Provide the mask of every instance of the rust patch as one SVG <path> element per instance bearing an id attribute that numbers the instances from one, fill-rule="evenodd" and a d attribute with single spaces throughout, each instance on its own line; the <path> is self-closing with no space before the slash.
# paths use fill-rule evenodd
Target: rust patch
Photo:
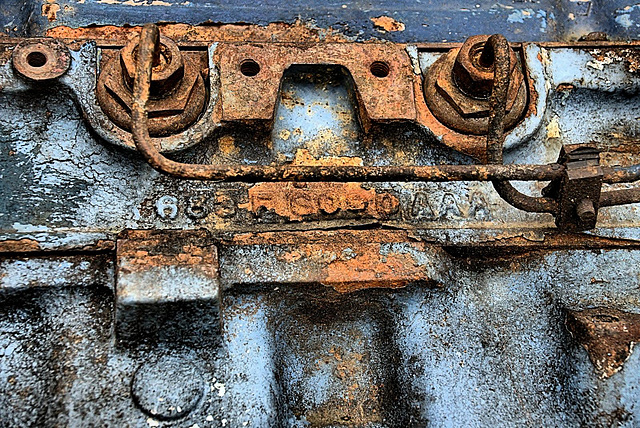
<path id="1" fill-rule="evenodd" d="M 334 377 L 344 385 L 344 393 L 341 397 L 332 399 L 309 410 L 303 415 L 312 426 L 333 426 L 337 424 L 341 426 L 363 426 L 383 422 L 383 412 L 380 400 L 382 384 L 368 383 L 363 385 L 359 384 L 358 379 L 363 379 L 366 375 L 366 371 L 370 363 L 370 358 L 368 353 L 349 352 L 337 346 L 332 346 L 326 355 L 322 356 L 317 363 L 317 367 L 327 366 L 331 368 Z"/>
<path id="2" fill-rule="evenodd" d="M 594 49 L 589 51 L 590 55 L 594 58 L 596 62 L 587 64 L 587 65 L 597 69 L 603 69 L 606 65 L 623 62 L 626 70 L 630 73 L 638 73 L 640 70 L 640 54 L 636 49 L 622 48 L 612 48 L 608 49 L 604 48 L 605 49 Z"/>
<path id="3" fill-rule="evenodd" d="M 388 193 L 378 193 L 373 189 L 365 189 L 360 183 L 306 183 L 289 182 L 285 183 L 264 183 L 256 184 L 248 190 L 249 203 L 238 206 L 255 213 L 262 209 L 270 210 L 281 216 L 294 221 L 300 221 L 305 216 L 323 214 L 334 214 L 340 211 L 349 211 L 359 213 L 370 218 L 383 219 L 398 211 L 399 203 L 398 198 Z"/>
<path id="4" fill-rule="evenodd" d="M 361 157 L 346 157 L 330 156 L 317 159 L 310 154 L 309 150 L 305 149 L 298 149 L 291 165 L 302 166 L 360 166 L 364 164 Z"/>
<path id="5" fill-rule="evenodd" d="M 0 241 L 0 253 L 25 252 L 41 251 L 40 245 L 37 241 L 32 239 L 25 238 L 18 240 L 6 240 Z"/>
<path id="6" fill-rule="evenodd" d="M 315 282 L 332 288 L 339 293 L 349 293 L 364 289 L 379 288 L 402 288 L 413 282 L 431 282 L 426 272 L 425 266 L 416 259 L 413 255 L 425 250 L 425 245 L 421 243 L 412 243 L 398 247 L 381 243 L 345 242 L 339 240 L 331 244 L 309 244 L 292 246 L 290 250 L 276 256 L 277 261 L 291 265 L 303 275 L 306 282 Z"/>
<path id="7" fill-rule="evenodd" d="M 433 262 L 434 258 L 421 256 L 434 250 L 428 244 L 414 240 L 406 231 L 377 229 L 379 230 L 352 230 L 254 233 L 238 234 L 228 243 L 229 247 L 242 246 L 259 246 L 265 257 L 270 257 L 270 270 L 288 272 L 286 282 L 291 283 L 321 284 L 331 288 L 340 293 L 348 293 L 371 288 L 401 288 L 413 283 L 421 283 L 430 286 L 442 286 L 429 276 L 429 263 Z M 250 268 L 246 275 L 255 275 Z"/>
<path id="8" fill-rule="evenodd" d="M 224 154 L 228 156 L 240 152 L 235 143 L 235 138 L 231 135 L 223 135 L 218 141 L 218 149 Z"/>
<path id="9" fill-rule="evenodd" d="M 161 33 L 177 42 L 186 43 L 235 42 L 297 42 L 348 42 L 352 40 L 339 32 L 332 29 L 321 29 L 312 27 L 301 21 L 292 24 L 284 23 L 272 23 L 265 26 L 246 24 L 217 24 L 196 26 L 185 24 L 158 24 Z M 125 44 L 139 35 L 141 27 L 98 26 L 75 28 L 64 26 L 58 26 L 47 30 L 46 35 L 50 37 L 78 40 L 94 40 L 100 45 Z"/>
<path id="10" fill-rule="evenodd" d="M 621 370 L 631 354 L 634 344 L 640 340 L 640 314 L 627 313 L 613 309 L 597 308 L 581 311 L 568 311 L 566 326 L 572 334 L 582 345 L 586 350 L 592 363 L 603 378 L 607 378 Z"/>
<path id="11" fill-rule="evenodd" d="M 361 122 L 366 129 L 370 122 L 415 121 L 416 117 L 413 67 L 403 44 L 343 43 L 284 44 L 274 43 L 265 44 L 249 43 L 237 44 L 226 43 L 218 45 L 213 58 L 220 68 L 220 86 L 226 89 L 221 94 L 221 121 L 252 121 L 272 122 L 281 82 L 285 70 L 294 65 L 317 65 L 327 64 L 343 66 L 349 71 L 353 79 Z M 243 70 L 243 64 L 256 64 L 252 70 Z M 384 75 L 376 68 L 375 64 L 384 64 Z M 246 72 L 256 70 L 255 74 Z"/>
<path id="12" fill-rule="evenodd" d="M 569 92 L 575 89 L 575 87 L 573 84 L 567 83 L 561 83 L 557 85 L 556 90 L 556 91 L 561 92 L 567 91 Z"/>
<path id="13" fill-rule="evenodd" d="M 335 231 L 313 230 L 300 232 L 296 231 L 260 232 L 242 233 L 234 235 L 232 239 L 226 244 L 231 245 L 269 245 L 288 244 L 292 245 L 301 244 L 334 244 L 338 241 L 350 245 L 359 245 L 372 242 L 384 243 L 417 241 L 419 240 L 412 238 L 408 232 L 403 230 L 392 230 L 378 229 L 376 230 L 345 230 Z"/>
<path id="14" fill-rule="evenodd" d="M 60 10 L 61 9 L 59 5 L 52 0 L 47 0 L 47 3 L 43 4 L 42 7 L 42 16 L 46 16 L 50 23 L 51 22 L 55 21 L 57 18 L 57 14 Z"/>
<path id="15" fill-rule="evenodd" d="M 409 282 L 429 279 L 425 277 L 424 268 L 409 253 L 398 253 L 390 252 L 386 254 L 381 254 L 380 244 L 362 246 L 356 249 L 357 253 L 353 256 L 337 260 L 328 264 L 326 271 L 326 278 L 320 283 L 330 286 L 340 293 L 347 293 L 370 288 L 401 288 L 406 286 Z"/>
<path id="16" fill-rule="evenodd" d="M 405 24 L 392 18 L 388 16 L 382 16 L 378 17 L 370 18 L 376 28 L 388 32 L 396 32 L 405 30 Z"/>
<path id="17" fill-rule="evenodd" d="M 115 248 L 115 241 L 111 240 L 102 240 L 102 239 L 90 245 L 85 246 L 81 249 L 84 251 L 103 251 L 114 250 Z"/>
<path id="18" fill-rule="evenodd" d="M 142 231 L 126 231 L 122 239 L 117 240 L 117 255 L 119 262 L 119 271 L 126 273 L 145 271 L 152 267 L 177 266 L 195 266 L 212 278 L 217 275 L 217 253 L 214 248 L 208 233 L 201 231 L 182 231 L 178 232 L 156 231 L 140 230 Z"/>
<path id="19" fill-rule="evenodd" d="M 640 154 L 640 136 L 637 135 L 633 129 L 626 129 L 615 132 L 611 132 L 606 135 L 607 138 L 606 145 L 603 145 L 602 149 L 608 152 L 622 153 L 633 158 L 628 160 L 633 163 L 637 163 L 635 157 Z"/>

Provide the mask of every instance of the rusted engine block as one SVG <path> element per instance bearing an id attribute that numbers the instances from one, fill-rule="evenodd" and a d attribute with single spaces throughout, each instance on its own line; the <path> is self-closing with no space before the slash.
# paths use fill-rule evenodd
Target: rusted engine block
<path id="1" fill-rule="evenodd" d="M 640 360 L 632 347 L 640 338 L 640 216 L 637 42 L 605 41 L 598 34 L 581 41 L 510 43 L 500 35 L 471 36 L 463 43 L 354 42 L 341 38 L 291 40 L 288 35 L 231 36 L 214 27 L 166 24 L 137 27 L 55 27 L 39 38 L 0 38 L 0 120 L 2 191 L 0 218 L 0 421 L 7 426 L 378 426 L 636 426 L 640 420 Z"/>

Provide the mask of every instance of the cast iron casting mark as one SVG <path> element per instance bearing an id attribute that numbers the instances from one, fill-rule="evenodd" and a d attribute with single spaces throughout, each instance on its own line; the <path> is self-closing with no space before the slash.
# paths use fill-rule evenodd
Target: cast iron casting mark
<path id="1" fill-rule="evenodd" d="M 196 53 L 183 54 L 175 43 L 166 36 L 160 36 L 157 25 L 147 24 L 142 28 L 139 40 L 131 40 L 120 52 L 105 59 L 97 84 L 96 100 L 108 118 L 119 127 L 118 135 L 132 139 L 132 144 L 123 140 L 122 145 L 134 145 L 153 168 L 171 176 L 186 179 L 251 182 L 288 181 L 307 182 L 322 181 L 345 182 L 419 181 L 423 182 L 470 181 L 491 181 L 501 198 L 519 210 L 553 214 L 560 229 L 577 231 L 595 228 L 599 207 L 629 204 L 640 201 L 640 188 L 602 191 L 602 184 L 631 183 L 640 179 L 640 165 L 625 167 L 605 167 L 600 165 L 598 150 L 585 145 L 565 145 L 556 163 L 547 165 L 503 165 L 503 148 L 506 128 L 513 127 L 527 110 L 527 83 L 516 54 L 502 35 L 470 37 L 460 48 L 454 48 L 431 67 L 423 83 L 424 99 L 434 117 L 462 141 L 450 145 L 483 161 L 484 165 L 392 166 L 207 165 L 176 162 L 165 157 L 159 148 L 170 147 L 172 139 L 189 131 L 191 140 L 201 138 L 199 123 L 210 119 L 207 115 L 217 114 L 222 121 L 265 120 L 273 116 L 273 107 L 268 101 L 277 90 L 281 74 L 266 71 L 250 56 L 259 55 L 261 50 L 252 45 L 222 46 L 219 51 L 240 62 L 239 70 L 231 70 L 225 65 L 220 65 L 222 111 L 212 112 L 206 108 L 207 91 L 204 82 L 203 55 Z M 319 56 L 323 62 L 332 61 L 322 56 L 335 57 L 334 63 L 348 65 L 358 87 L 357 94 L 367 113 L 360 116 L 364 125 L 373 120 L 404 119 L 417 113 L 402 101 L 413 94 L 406 70 L 411 64 L 404 64 L 392 47 L 350 48 L 344 44 L 338 47 L 327 47 L 327 53 L 317 46 L 296 52 L 296 59 L 292 59 L 285 48 L 274 46 L 274 57 L 285 63 L 280 68 L 297 62 L 309 63 Z M 47 82 L 62 76 L 70 67 L 68 47 L 54 39 L 26 39 L 12 51 L 13 67 L 20 76 L 32 82 Z M 375 77 L 363 84 L 360 71 L 347 60 L 349 51 L 367 49 L 357 55 L 389 55 L 390 61 L 374 61 L 368 71 Z M 525 195 L 510 184 L 510 180 L 551 182 L 539 197 Z M 257 77 L 267 95 L 243 93 L 249 89 L 232 74 L 237 72 L 246 77 Z M 480 144 L 482 134 L 486 134 L 485 147 Z"/>

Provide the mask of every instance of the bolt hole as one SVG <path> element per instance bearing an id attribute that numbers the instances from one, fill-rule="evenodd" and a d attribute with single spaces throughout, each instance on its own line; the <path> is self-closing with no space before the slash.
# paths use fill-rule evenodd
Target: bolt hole
<path id="1" fill-rule="evenodd" d="M 388 76 L 390 71 L 389 65 L 385 62 L 381 61 L 376 61 L 371 64 L 370 69 L 371 73 L 375 76 L 379 78 L 383 78 Z"/>
<path id="2" fill-rule="evenodd" d="M 248 60 L 244 60 L 240 65 L 240 70 L 243 75 L 250 77 L 256 76 L 260 71 L 260 66 L 256 61 L 249 59 Z"/>
<path id="3" fill-rule="evenodd" d="M 31 67 L 38 68 L 44 66 L 47 62 L 47 57 L 41 52 L 36 51 L 29 53 L 27 56 L 27 62 Z"/>

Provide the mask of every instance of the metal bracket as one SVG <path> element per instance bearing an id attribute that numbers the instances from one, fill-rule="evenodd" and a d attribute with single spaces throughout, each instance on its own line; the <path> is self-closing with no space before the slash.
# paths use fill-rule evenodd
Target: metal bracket
<path id="1" fill-rule="evenodd" d="M 491 181 L 500 197 L 516 208 L 528 212 L 549 213 L 555 216 L 559 229 L 577 231 L 595 228 L 598 208 L 640 202 L 640 186 L 601 191 L 602 184 L 632 183 L 640 180 L 640 164 L 623 167 L 600 167 L 597 151 L 586 146 L 564 147 L 558 162 L 550 165 L 504 165 L 503 154 L 506 128 L 515 125 L 509 115 L 523 90 L 521 73 L 514 53 L 506 39 L 500 35 L 471 37 L 462 47 L 451 50 L 447 56 L 463 53 L 444 74 L 454 80 L 436 82 L 442 90 L 457 85 L 454 106 L 475 121 L 482 112 L 482 127 L 474 128 L 475 136 L 457 133 L 458 128 L 442 119 L 438 126 L 460 139 L 456 144 L 444 142 L 462 153 L 473 153 L 484 165 L 316 165 L 277 164 L 265 165 L 194 164 L 174 161 L 161 154 L 163 142 L 151 135 L 164 135 L 156 125 L 169 126 L 165 116 L 158 117 L 157 97 L 180 73 L 163 76 L 155 65 L 173 48 L 175 58 L 182 54 L 174 43 L 160 34 L 157 25 L 148 24 L 143 27 L 138 41 L 133 41 L 118 54 L 124 63 L 116 74 L 126 88 L 119 98 L 130 111 L 130 127 L 134 146 L 153 168 L 175 178 L 243 182 L 420 182 Z M 267 121 L 273 118 L 274 102 L 284 70 L 295 64 L 336 64 L 347 67 L 357 87 L 356 95 L 363 108 L 362 121 L 421 121 L 421 114 L 435 108 L 429 91 L 422 97 L 416 97 L 418 82 L 429 77 L 415 72 L 400 47 L 361 45 L 349 47 L 344 44 L 307 46 L 303 48 L 280 45 L 228 44 L 210 53 L 220 64 L 219 80 L 225 90 L 221 95 L 221 105 L 215 109 L 221 121 Z M 65 73 L 68 67 L 68 49 L 55 41 L 58 50 L 41 41 L 20 43 L 13 52 L 13 66 L 18 74 L 30 81 L 48 80 Z M 541 196 L 528 196 L 510 184 L 510 180 L 551 182 Z M 59 64 L 55 74 L 46 76 L 36 73 L 43 67 L 37 58 L 47 58 L 46 63 Z M 259 63 L 244 57 L 277 59 L 277 66 L 260 71 Z M 177 126 L 185 132 L 199 132 L 192 122 L 197 110 Z M 185 97 L 189 90 L 185 90 L 179 102 L 170 101 L 170 111 L 194 104 Z M 486 142 L 480 154 L 464 146 L 470 137 L 480 147 L 486 129 Z M 370 54 L 375 61 L 368 68 L 351 58 L 355 51 L 360 58 Z M 109 83 L 108 74 L 101 73 L 102 79 Z M 468 109 L 469 98 L 477 104 Z M 513 118 L 521 117 L 520 106 Z M 203 61 L 207 55 L 193 56 Z M 378 60 L 383 57 L 390 59 L 388 63 Z M 135 44 L 138 54 L 132 55 Z M 225 58 L 235 59 L 226 64 Z"/>
<path id="2" fill-rule="evenodd" d="M 604 174 L 599 162 L 599 150 L 593 147 L 573 145 L 565 145 L 562 149 L 557 163 L 565 166 L 564 174 L 561 179 L 551 183 L 548 187 L 543 190 L 543 194 L 558 200 L 558 210 L 555 218 L 556 224 L 560 229 L 572 231 L 588 230 L 595 227 L 600 203 L 601 190 Z"/>
<path id="3" fill-rule="evenodd" d="M 218 291 L 218 260 L 217 249 L 206 232 L 198 231 L 182 231 L 162 232 L 143 230 L 125 232 L 117 242 L 117 273 L 115 310 L 116 334 L 120 340 L 136 340 L 141 337 L 149 340 L 186 341 L 211 334 L 207 329 L 216 328 Z M 214 322 L 200 322 L 207 319 Z"/>

